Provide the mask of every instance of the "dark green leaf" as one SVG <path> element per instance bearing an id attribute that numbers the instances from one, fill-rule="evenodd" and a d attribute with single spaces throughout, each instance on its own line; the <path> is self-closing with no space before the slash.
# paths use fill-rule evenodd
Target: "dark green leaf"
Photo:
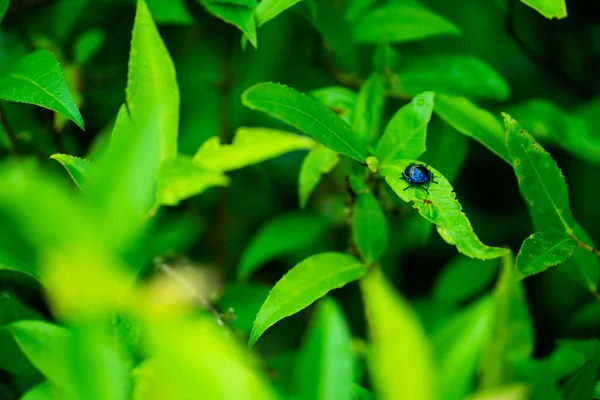
<path id="1" fill-rule="evenodd" d="M 85 193 L 89 193 L 90 182 L 89 181 L 89 168 L 91 167 L 91 163 L 84 159 L 64 154 L 53 154 L 50 158 L 56 160 L 64 167 L 78 187 Z"/>
<path id="2" fill-rule="evenodd" d="M 353 34 L 355 39 L 360 42 L 373 43 L 387 42 L 394 43 L 416 41 L 439 35 L 461 35 L 460 31 L 455 25 L 416 2 L 394 2 L 365 12 L 361 17 L 357 18 L 353 26 Z"/>
<path id="3" fill-rule="evenodd" d="M 575 240 L 566 234 L 558 232 L 536 232 L 527 238 L 523 243 L 516 260 L 516 270 L 520 279 L 541 272 L 550 267 L 561 263 L 568 259 L 574 252 L 576 245 Z"/>
<path id="4" fill-rule="evenodd" d="M 5 74 L 0 77 L 0 98 L 11 101 L 33 104 L 58 112 L 75 122 L 80 128 L 84 130 L 84 123 L 80 113 L 66 86 L 60 67 L 54 55 L 46 50 L 38 50 L 17 61 Z"/>
<path id="5" fill-rule="evenodd" d="M 305 248 L 319 240 L 323 234 L 327 225 L 325 220 L 317 215 L 305 213 L 282 214 L 276 218 L 265 223 L 244 250 L 239 263 L 237 271 L 238 278 L 242 279 L 246 279 L 257 269 L 266 262 L 283 255 Z"/>
<path id="6" fill-rule="evenodd" d="M 590 399 L 594 392 L 595 387 L 598 381 L 598 371 L 600 364 L 600 341 L 594 339 L 592 340 L 582 341 L 578 343 L 575 341 L 569 341 L 573 345 L 566 348 L 573 348 L 580 351 L 581 354 L 585 355 L 587 359 L 584 365 L 571 377 L 567 381 L 561 389 L 564 400 L 569 400 Z M 567 341 L 562 341 L 563 345 Z"/>
<path id="7" fill-rule="evenodd" d="M 310 195 L 319 182 L 322 175 L 331 171 L 339 162 L 339 154 L 319 144 L 312 149 L 305 157 L 302 164 L 299 176 L 299 200 L 300 208 L 304 209 L 310 196 Z"/>
<path id="8" fill-rule="evenodd" d="M 235 328 L 240 330 L 247 334 L 250 332 L 255 318 L 257 314 L 268 295 L 270 287 L 260 283 L 260 285 L 248 282 L 233 282 L 228 285 L 224 294 L 219 301 L 220 309 L 226 312 L 226 315 L 231 312 L 233 316 L 231 323 Z"/>
<path id="9" fill-rule="evenodd" d="M 232 1 L 222 0 L 218 1 L 210 0 L 196 0 L 202 3 L 209 12 L 222 20 L 237 27 L 245 36 L 256 49 L 257 45 L 257 42 L 255 16 L 255 8 L 247 6 L 249 2 L 240 3 L 234 0 Z M 256 7 L 256 2 L 253 0 L 251 3 Z"/>
<path id="10" fill-rule="evenodd" d="M 295 4 L 301 0 L 261 0 L 256 9 L 256 19 L 258 26 L 260 26 L 272 19 L 285 10 L 291 7 Z"/>
<path id="11" fill-rule="evenodd" d="M 93 28 L 82 33 L 77 39 L 73 48 L 73 59 L 77 64 L 82 65 L 86 64 L 100 49 L 104 43 L 106 38 L 105 32 L 97 28 Z"/>
<path id="12" fill-rule="evenodd" d="M 483 244 L 476 235 L 466 215 L 461 211 L 462 207 L 458 201 L 451 185 L 438 171 L 428 165 L 428 169 L 433 172 L 436 183 L 428 185 L 429 194 L 416 186 L 406 190 L 408 183 L 401 178 L 404 170 L 413 160 L 398 160 L 381 169 L 386 181 L 401 199 L 412 204 L 424 218 L 437 226 L 438 231 L 444 240 L 451 244 L 456 246 L 458 251 L 472 258 L 487 259 L 493 259 L 507 254 L 509 250 L 504 248 L 490 247 Z"/>
<path id="13" fill-rule="evenodd" d="M 353 120 L 354 111 L 358 96 L 355 92 L 347 88 L 338 86 L 332 86 L 314 90 L 308 93 L 312 96 L 328 107 L 347 123 L 351 124 Z"/>
<path id="14" fill-rule="evenodd" d="M 341 119 L 325 106 L 313 98 L 282 85 L 271 83 L 259 83 L 246 90 L 242 96 L 242 103 L 252 109 L 259 110 L 288 124 L 313 137 L 330 149 L 362 162 L 366 159 L 366 150 L 351 128 Z"/>
<path id="15" fill-rule="evenodd" d="M 436 95 L 434 112 L 450 125 L 460 132 L 478 141 L 504 160 L 510 163 L 508 153 L 506 142 L 502 126 L 496 118 L 489 112 L 478 107 L 467 99 L 462 97 L 439 93 Z"/>
<path id="16" fill-rule="evenodd" d="M 432 400 L 437 398 L 434 382 L 435 378 L 434 362 L 430 344 L 424 331 L 418 319 L 404 299 L 397 294 L 393 288 L 378 270 L 372 270 L 366 277 L 361 280 L 361 284 L 370 334 L 373 344 L 369 366 L 374 385 L 382 399 L 425 400 Z"/>
<path id="17" fill-rule="evenodd" d="M 452 127 L 438 118 L 428 124 L 427 141 L 427 145 L 428 149 L 420 159 L 427 164 L 434 165 L 439 169 L 444 171 L 444 175 L 449 182 L 453 183 L 457 177 L 460 170 L 467 155 L 467 138 L 463 135 L 459 133 Z"/>
<path id="18" fill-rule="evenodd" d="M 193 18 L 187 9 L 184 0 L 146 0 L 148 7 L 150 10 L 154 20 L 159 24 L 174 24 L 188 26 L 193 24 Z"/>
<path id="19" fill-rule="evenodd" d="M 3 20 L 9 5 L 9 0 L 0 0 L 0 24 L 1 24 Z"/>
<path id="20" fill-rule="evenodd" d="M 567 10 L 565 0 L 520 0 L 525 4 L 533 8 L 545 17 L 551 19 L 555 18 L 560 19 L 567 17 Z"/>
<path id="21" fill-rule="evenodd" d="M 498 267 L 497 261 L 485 261 L 467 258 L 461 255 L 456 257 L 445 265 L 434 285 L 433 294 L 433 298 L 441 304 L 447 305 L 457 305 L 479 293 L 492 282 L 497 273 Z"/>
<path id="22" fill-rule="evenodd" d="M 352 400 L 352 385 L 354 378 L 355 357 L 351 345 L 352 336 L 342 310 L 338 304 L 326 296 L 317 305 L 312 324 L 308 330 L 302 347 L 300 351 L 295 373 L 296 389 L 295 393 L 298 399 L 309 400 Z"/>
<path id="23" fill-rule="evenodd" d="M 354 258 L 345 254 L 332 252 L 318 254 L 308 258 L 295 266 L 280 280 L 276 283 L 259 312 L 254 323 L 249 340 L 249 345 L 252 346 L 263 333 L 271 326 L 283 318 L 292 315 L 305 308 L 330 291 L 360 278 L 366 271 L 365 266 Z"/>
<path id="24" fill-rule="evenodd" d="M 434 105 L 434 93 L 430 92 L 426 92 L 415 96 L 411 102 L 400 109 L 389 122 L 376 148 L 375 154 L 383 167 L 398 159 L 417 159 L 426 151 L 426 138 L 427 124 L 429 123 Z"/>
<path id="25" fill-rule="evenodd" d="M 370 144 L 379 134 L 380 126 L 385 104 L 385 92 L 386 88 L 382 79 L 378 74 L 371 74 L 363 84 L 357 98 L 353 114 L 353 129 L 364 145 Z"/>
<path id="26" fill-rule="evenodd" d="M 58 400 L 59 398 L 57 393 L 49 382 L 44 382 L 28 390 L 19 400 Z"/>

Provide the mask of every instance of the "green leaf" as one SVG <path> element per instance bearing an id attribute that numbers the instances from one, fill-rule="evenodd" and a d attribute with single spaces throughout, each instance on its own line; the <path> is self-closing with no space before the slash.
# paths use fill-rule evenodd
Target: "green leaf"
<path id="1" fill-rule="evenodd" d="M 249 345 L 252 346 L 263 333 L 271 326 L 283 318 L 292 315 L 305 308 L 333 289 L 339 288 L 350 282 L 359 279 L 366 271 L 365 266 L 354 258 L 346 254 L 330 252 L 318 254 L 310 257 L 299 263 L 293 268 L 276 283 L 256 317 L 249 339 Z"/>
<path id="2" fill-rule="evenodd" d="M 256 19 L 258 26 L 260 26 L 272 19 L 287 9 L 291 7 L 301 0 L 261 0 L 256 9 Z"/>
<path id="3" fill-rule="evenodd" d="M 459 255 L 446 264 L 442 270 L 434 285 L 433 292 L 433 299 L 446 306 L 458 306 L 460 303 L 469 299 L 481 292 L 491 283 L 497 274 L 498 264 L 496 260 L 480 260 L 472 259 Z"/>
<path id="4" fill-rule="evenodd" d="M 134 124 L 143 124 L 143 121 L 153 120 L 157 121 L 154 125 L 160 132 L 160 143 L 158 160 L 161 161 L 168 157 L 173 157 L 177 155 L 177 140 L 179 120 L 179 92 L 174 65 L 166 47 L 160 36 L 146 4 L 144 0 L 138 0 L 137 9 L 132 36 L 126 94 L 126 99 L 129 112 Z"/>
<path id="5" fill-rule="evenodd" d="M 170 158 L 163 161 L 159 169 L 157 176 L 157 181 L 156 198 L 157 204 L 168 205 L 177 205 L 181 201 L 196 195 L 200 194 L 210 187 L 219 186 L 227 186 L 229 183 L 229 178 L 219 172 L 209 171 L 203 169 L 194 164 L 189 157 L 181 155 L 176 158 Z"/>
<path id="6" fill-rule="evenodd" d="M 562 395 L 565 400 L 571 400 L 588 399 L 592 397 L 596 385 L 598 381 L 598 369 L 600 365 L 600 341 L 597 339 L 582 341 L 563 341 L 563 344 L 567 344 L 571 349 L 579 350 L 580 354 L 585 355 L 587 359 L 585 363 L 574 375 L 570 377 L 561 389 Z"/>
<path id="7" fill-rule="evenodd" d="M 309 138 L 294 133 L 265 128 L 250 128 L 242 127 L 238 129 L 231 145 L 221 145 L 218 137 L 213 137 L 204 142 L 193 158 L 193 163 L 206 170 L 222 172 L 238 169 L 274 158 L 291 151 L 310 149 L 316 144 Z"/>
<path id="8" fill-rule="evenodd" d="M 300 350 L 295 370 L 295 398 L 306 400 L 349 400 L 353 398 L 352 391 L 352 386 L 354 379 L 354 369 L 356 362 L 351 344 L 352 336 L 342 310 L 332 298 L 324 297 L 317 305 L 312 323 L 306 334 L 303 345 Z"/>
<path id="9" fill-rule="evenodd" d="M 58 400 L 59 398 L 57 394 L 52 386 L 49 382 L 43 382 L 28 390 L 19 400 Z"/>
<path id="10" fill-rule="evenodd" d="M 378 43 L 382 42 L 397 43 L 416 41 L 439 35 L 461 35 L 460 30 L 448 20 L 430 11 L 418 3 L 414 2 L 393 2 L 365 12 L 363 16 L 357 19 L 353 26 L 353 35 L 358 42 L 371 43 Z"/>
<path id="11" fill-rule="evenodd" d="M 19 272 L 27 275 L 31 277 L 40 282 L 42 281 L 42 277 L 40 273 L 36 267 L 24 261 L 19 259 L 12 255 L 0 249 L 0 270 L 7 270 Z"/>
<path id="12" fill-rule="evenodd" d="M 573 256 L 557 267 L 569 277 L 580 284 L 593 293 L 597 293 L 597 287 L 600 274 L 600 262 L 598 256 L 578 246 L 574 251 Z M 574 233 L 577 238 L 583 242 L 595 248 L 591 239 L 585 230 L 576 222 L 574 224 Z"/>
<path id="13" fill-rule="evenodd" d="M 301 210 L 305 208 L 310 195 L 319 182 L 322 175 L 330 172 L 339 162 L 339 154 L 319 144 L 312 149 L 305 157 L 302 164 L 299 176 L 299 202 Z"/>
<path id="14" fill-rule="evenodd" d="M 414 97 L 410 103 L 402 107 L 393 117 L 388 124 L 376 148 L 375 155 L 380 161 L 380 165 L 383 167 L 398 159 L 417 159 L 426 151 L 426 137 L 427 125 L 430 120 L 434 105 L 434 93 L 430 92 L 425 92 Z"/>
<path id="15" fill-rule="evenodd" d="M 440 119 L 436 119 L 428 124 L 427 143 L 428 150 L 419 159 L 427 164 L 434 165 L 439 169 L 444 171 L 444 175 L 449 182 L 454 182 L 462 166 L 467 155 L 467 147 L 468 145 L 466 136 L 459 133 L 452 127 Z"/>
<path id="16" fill-rule="evenodd" d="M 377 2 L 377 0 L 349 0 L 348 5 L 346 11 L 346 16 L 348 20 L 353 20 L 364 13 L 368 8 Z"/>
<path id="17" fill-rule="evenodd" d="M 475 393 L 465 398 L 465 400 L 530 400 L 530 389 L 528 385 L 520 383 L 515 383 L 513 384 L 507 385 Z"/>
<path id="18" fill-rule="evenodd" d="M 592 163 L 600 164 L 600 137 L 585 119 L 571 115 L 553 103 L 542 99 L 534 99 L 510 108 L 510 115 L 519 121 L 522 126 L 540 142 L 550 142 L 555 143 L 576 157 Z"/>
<path id="19" fill-rule="evenodd" d="M 235 328 L 240 330 L 247 334 L 251 331 L 254 319 L 268 295 L 270 287 L 263 284 L 258 285 L 250 282 L 232 282 L 227 285 L 225 292 L 219 300 L 218 304 L 220 309 L 229 313 L 230 308 L 234 317 L 231 323 Z"/>
<path id="20" fill-rule="evenodd" d="M 224 21 L 235 26 L 239 29 L 255 48 L 257 47 L 257 42 L 255 16 L 255 12 L 256 2 L 253 0 L 249 1 L 223 0 L 196 0 L 203 4 L 207 11 Z"/>
<path id="21" fill-rule="evenodd" d="M 478 107 L 467 99 L 463 97 L 453 96 L 446 94 L 439 93 L 436 95 L 434 111 L 439 116 L 446 122 L 460 132 L 469 137 L 476 140 L 510 164 L 506 142 L 502 126 L 498 120 L 489 112 Z"/>
<path id="22" fill-rule="evenodd" d="M 53 154 L 50 158 L 59 162 L 66 170 L 72 179 L 83 192 L 89 194 L 90 185 L 89 178 L 89 169 L 92 164 L 88 161 L 84 159 L 64 154 Z"/>
<path id="23" fill-rule="evenodd" d="M 387 247 L 388 237 L 388 230 L 386 218 L 377 201 L 363 182 L 354 176 L 350 176 L 350 183 L 356 194 L 353 213 L 352 226 L 353 238 L 361 256 L 368 265 L 379 259 Z"/>
<path id="24" fill-rule="evenodd" d="M 80 65 L 86 64 L 100 49 L 104 43 L 106 38 L 104 31 L 96 28 L 87 30 L 78 36 L 73 46 L 73 58 L 74 62 Z"/>
<path id="25" fill-rule="evenodd" d="M 439 386 L 439 392 L 444 394 L 444 399 L 453 400 L 459 400 L 471 392 L 479 357 L 482 349 L 488 339 L 491 330 L 494 307 L 492 299 L 486 297 L 455 316 L 434 334 L 433 341 L 438 362 Z"/>
<path id="26" fill-rule="evenodd" d="M 398 160 L 381 169 L 386 181 L 400 198 L 406 202 L 412 202 L 412 206 L 426 219 L 437 226 L 438 232 L 449 244 L 456 245 L 458 251 L 472 258 L 489 259 L 500 257 L 508 253 L 509 249 L 494 247 L 490 247 L 483 244 L 476 235 L 466 215 L 461 211 L 462 207 L 458 201 L 451 185 L 438 171 L 428 165 L 428 169 L 433 172 L 436 183 L 429 185 L 429 195 L 423 190 L 417 187 L 413 187 L 407 190 L 408 183 L 401 178 L 404 170 L 413 160 Z"/>
<path id="27" fill-rule="evenodd" d="M 492 99 L 502 101 L 507 100 L 510 95 L 510 88 L 503 78 L 492 68 L 478 58 L 466 55 L 454 54 L 437 54 L 410 58 L 400 64 L 401 66 L 397 73 L 399 77 L 398 84 L 411 96 L 424 91 L 431 91 L 454 94 L 474 98 Z"/>
<path id="28" fill-rule="evenodd" d="M 331 109 L 333 111 L 348 124 L 352 124 L 354 112 L 358 96 L 355 92 L 347 88 L 339 86 L 333 86 L 312 90 L 309 94 Z"/>
<path id="29" fill-rule="evenodd" d="M 192 26 L 194 19 L 187 9 L 184 0 L 146 0 L 148 6 L 155 21 L 159 24 L 174 24 L 188 26 Z"/>
<path id="30" fill-rule="evenodd" d="M 564 233 L 556 232 L 536 232 L 527 238 L 523 243 L 516 260 L 516 270 L 520 279 L 543 271 L 550 267 L 561 263 L 568 259 L 573 253 L 576 247 L 576 241 L 572 238 Z"/>
<path id="31" fill-rule="evenodd" d="M 517 122 L 507 114 L 503 114 L 506 128 L 506 137 L 509 152 L 521 192 L 525 199 L 536 230 L 542 232 L 548 232 L 554 230 L 571 235 L 573 234 L 573 218 L 569 203 L 569 196 L 564 176 L 550 155 Z"/>
<path id="32" fill-rule="evenodd" d="M 11 101 L 33 104 L 55 111 L 69 118 L 84 131 L 84 122 L 68 90 L 58 63 L 54 55 L 46 50 L 38 50 L 16 61 L 7 72 L 0 77 L 0 98 Z"/>
<path id="33" fill-rule="evenodd" d="M 353 114 L 353 129 L 356 133 L 364 145 L 370 144 L 379 134 L 380 126 L 385 104 L 385 92 L 386 88 L 383 79 L 377 74 L 371 74 L 363 84 L 358 95 Z"/>
<path id="34" fill-rule="evenodd" d="M 305 248 L 319 240 L 326 228 L 326 221 L 319 216 L 307 213 L 292 213 L 279 216 L 265 223 L 244 250 L 238 266 L 237 273 L 239 279 L 246 279 L 257 269 L 266 262 L 283 255 Z"/>
<path id="35" fill-rule="evenodd" d="M 368 363 L 372 379 L 381 399 L 386 400 L 432 400 L 437 398 L 436 377 L 431 346 L 419 321 L 404 299 L 399 296 L 378 270 L 372 270 L 366 277 L 361 280 L 361 285 L 372 344 L 372 353 Z"/>
<path id="36" fill-rule="evenodd" d="M 1 24 L 3 20 L 9 5 L 9 0 L 0 0 L 0 22 Z"/>
<path id="37" fill-rule="evenodd" d="M 562 19 L 567 17 L 567 11 L 566 7 L 565 0 L 520 0 L 525 4 L 531 7 L 536 10 L 545 17 L 549 19 L 557 18 L 558 19 Z"/>
<path id="38" fill-rule="evenodd" d="M 259 83 L 246 90 L 242 96 L 242 103 L 251 109 L 258 110 L 282 121 L 313 137 L 330 149 L 338 152 L 361 162 L 366 159 L 366 150 L 356 135 L 346 123 L 325 106 L 313 98 L 282 85 L 271 83 Z"/>

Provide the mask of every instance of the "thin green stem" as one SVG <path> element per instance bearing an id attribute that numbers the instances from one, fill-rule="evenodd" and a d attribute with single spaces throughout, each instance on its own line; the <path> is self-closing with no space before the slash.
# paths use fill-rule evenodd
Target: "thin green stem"
<path id="1" fill-rule="evenodd" d="M 576 242 L 577 246 L 589 251 L 598 256 L 600 256 L 600 251 L 587 244 L 583 242 L 572 233 L 570 233 L 570 235 Z"/>

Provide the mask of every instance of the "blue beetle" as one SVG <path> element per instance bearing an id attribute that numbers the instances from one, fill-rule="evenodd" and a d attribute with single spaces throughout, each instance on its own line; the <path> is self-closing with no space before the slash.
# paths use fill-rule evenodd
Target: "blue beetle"
<path id="1" fill-rule="evenodd" d="M 410 163 L 403 172 L 401 178 L 410 184 L 403 190 L 406 190 L 411 187 L 415 186 L 425 190 L 427 194 L 429 194 L 428 189 L 430 183 L 438 183 L 434 181 L 434 174 L 425 165 L 421 164 Z M 425 184 L 427 184 L 427 188 L 424 187 Z"/>

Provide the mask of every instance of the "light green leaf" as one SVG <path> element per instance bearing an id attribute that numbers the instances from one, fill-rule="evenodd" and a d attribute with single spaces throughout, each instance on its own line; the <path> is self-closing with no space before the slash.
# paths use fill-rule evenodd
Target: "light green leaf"
<path id="1" fill-rule="evenodd" d="M 49 382 L 43 382 L 28 390 L 19 400 L 58 400 L 59 398 L 57 394 L 52 386 Z"/>
<path id="2" fill-rule="evenodd" d="M 184 0 L 146 0 L 149 8 L 154 19 L 158 24 L 174 24 L 188 26 L 192 25 L 194 20 L 192 16 L 187 9 Z"/>
<path id="3" fill-rule="evenodd" d="M 0 77 L 0 98 L 11 101 L 33 104 L 55 111 L 74 121 L 83 131 L 84 123 L 72 97 L 68 90 L 58 63 L 54 55 L 46 50 L 38 50 L 16 61 L 7 72 Z"/>
<path id="4" fill-rule="evenodd" d="M 255 16 L 256 1 L 216 0 L 196 0 L 203 4 L 207 11 L 224 21 L 235 26 L 239 29 L 255 48 L 257 47 L 257 42 Z"/>
<path id="5" fill-rule="evenodd" d="M 503 101 L 508 99 L 510 95 L 510 88 L 504 79 L 491 67 L 479 59 L 468 55 L 452 54 L 437 54 L 410 58 L 400 64 L 400 69 L 396 71 L 399 77 L 398 84 L 411 96 L 424 91 L 432 91 L 460 95 L 473 98 L 493 99 Z"/>
<path id="6" fill-rule="evenodd" d="M 370 144 L 379 134 L 380 126 L 385 104 L 385 93 L 386 89 L 383 79 L 377 74 L 371 74 L 363 84 L 358 95 L 353 114 L 353 129 L 364 145 Z"/>
<path id="7" fill-rule="evenodd" d="M 227 186 L 229 183 L 229 178 L 219 172 L 205 170 L 199 167 L 187 156 L 180 155 L 175 158 L 169 158 L 163 161 L 159 169 L 157 176 L 157 187 L 156 198 L 157 204 L 168 205 L 177 205 L 181 201 L 196 195 L 200 194 L 210 187 L 219 186 Z"/>
<path id="8" fill-rule="evenodd" d="M 332 86 L 313 90 L 308 94 L 314 97 L 333 111 L 348 124 L 352 124 L 355 106 L 358 98 L 357 93 L 347 88 L 339 86 Z"/>
<path id="9" fill-rule="evenodd" d="M 256 8 L 256 19 L 258 26 L 260 26 L 272 19 L 281 13 L 285 10 L 291 7 L 301 0 L 261 0 Z"/>
<path id="10" fill-rule="evenodd" d="M 444 266 L 434 285 L 433 292 L 433 298 L 438 302 L 446 306 L 458 306 L 460 303 L 469 299 L 481 292 L 492 282 L 496 275 L 498 270 L 498 262 L 495 260 L 480 260 L 472 259 L 459 255 Z"/>
<path id="11" fill-rule="evenodd" d="M 433 341 L 438 362 L 439 386 L 439 392 L 444 394 L 444 399 L 453 400 L 459 400 L 471 392 L 479 357 L 483 347 L 488 339 L 491 331 L 494 307 L 492 298 L 486 297 L 453 317 L 438 331 L 434 333 Z"/>
<path id="12" fill-rule="evenodd" d="M 523 243 L 516 260 L 516 270 L 520 279 L 543 271 L 550 267 L 561 263 L 568 259 L 574 252 L 576 245 L 576 241 L 565 233 L 555 232 L 536 232 L 527 238 Z"/>
<path id="13" fill-rule="evenodd" d="M 312 149 L 305 157 L 302 164 L 299 176 L 299 202 L 301 210 L 305 208 L 310 195 L 319 182 L 322 175 L 331 171 L 339 162 L 339 154 L 319 144 Z"/>
<path id="14" fill-rule="evenodd" d="M 97 28 L 93 28 L 88 30 L 87 30 L 78 36 L 73 46 L 73 58 L 74 62 L 80 65 L 86 64 L 100 49 L 104 43 L 106 38 L 105 32 Z"/>
<path id="15" fill-rule="evenodd" d="M 393 2 L 365 12 L 363 16 L 357 19 L 353 26 L 353 36 L 358 42 L 373 43 L 387 42 L 392 43 L 397 43 L 420 40 L 439 35 L 461 35 L 460 31 L 455 25 L 416 2 Z"/>
<path id="16" fill-rule="evenodd" d="M 555 230 L 572 236 L 573 230 L 573 218 L 569 203 L 569 196 L 564 176 L 550 155 L 517 122 L 507 114 L 503 114 L 506 128 L 506 138 L 511 161 L 516 174 L 521 192 L 525 199 L 536 230 L 542 232 L 548 232 Z"/>
<path id="17" fill-rule="evenodd" d="M 531 7 L 536 10 L 545 17 L 549 19 L 557 18 L 558 19 L 562 19 L 567 17 L 567 11 L 566 7 L 565 0 L 520 0 L 525 4 Z"/>
<path id="18" fill-rule="evenodd" d="M 231 145 L 221 145 L 218 137 L 213 137 L 204 142 L 193 158 L 193 163 L 206 170 L 223 172 L 238 169 L 274 158 L 291 151 L 310 149 L 316 144 L 312 139 L 289 132 L 266 128 L 250 128 L 242 127 L 238 129 Z"/>
<path id="19" fill-rule="evenodd" d="M 278 257 L 309 246 L 319 240 L 327 227 L 326 221 L 322 218 L 316 215 L 307 213 L 292 213 L 281 215 L 265 223 L 244 250 L 238 266 L 237 273 L 239 279 L 245 279 L 251 275 L 255 270 L 268 261 Z"/>
<path id="20" fill-rule="evenodd" d="M 313 98 L 282 85 L 271 83 L 259 83 L 246 90 L 242 96 L 242 103 L 251 109 L 258 110 L 280 120 L 313 137 L 330 149 L 362 162 L 366 159 L 366 150 L 356 135 L 346 123 L 325 106 Z"/>
<path id="21" fill-rule="evenodd" d="M 501 123 L 489 112 L 477 106 L 464 97 L 455 96 L 439 93 L 436 95 L 434 112 L 455 129 L 469 137 L 478 141 L 504 160 L 510 163 L 503 129 Z"/>
<path id="22" fill-rule="evenodd" d="M 531 391 L 528 385 L 520 383 L 517 383 L 475 393 L 465 398 L 465 400 L 531 400 L 530 393 Z"/>
<path id="23" fill-rule="evenodd" d="M 352 400 L 352 386 L 354 379 L 354 370 L 356 362 L 351 343 L 352 336 L 341 307 L 332 299 L 325 296 L 317 305 L 312 323 L 308 330 L 298 357 L 295 370 L 295 398 L 302 400 Z"/>
<path id="24" fill-rule="evenodd" d="M 129 112 L 134 124 L 143 124 L 143 121 L 156 120 L 156 128 L 160 130 L 160 140 L 158 161 L 161 161 L 168 157 L 173 157 L 177 155 L 177 141 L 179 118 L 179 92 L 174 65 L 166 47 L 161 38 L 144 0 L 138 0 L 137 9 L 132 36 L 126 94 L 126 99 Z"/>
<path id="25" fill-rule="evenodd" d="M 574 156 L 596 164 L 600 163 L 600 136 L 585 119 L 570 115 L 564 110 L 549 101 L 541 99 L 534 99 L 515 106 L 510 109 L 510 114 L 532 135 L 540 142 L 552 142 L 560 146 Z"/>
<path id="26" fill-rule="evenodd" d="M 598 256 L 583 248 L 577 247 L 574 252 L 573 256 L 557 267 L 569 277 L 589 290 L 593 293 L 597 293 L 597 287 L 600 274 L 600 262 Z M 576 222 L 574 224 L 574 233 L 577 238 L 583 242 L 595 248 L 594 244 L 585 230 Z"/>
<path id="27" fill-rule="evenodd" d="M 59 162 L 66 170 L 72 179 L 81 190 L 85 193 L 89 193 L 90 184 L 89 179 L 89 169 L 92 164 L 88 161 L 84 159 L 64 154 L 53 154 L 50 158 Z"/>
<path id="28" fill-rule="evenodd" d="M 431 346 L 423 329 L 418 319 L 404 299 L 399 296 L 378 270 L 372 270 L 366 277 L 361 280 L 361 285 L 372 344 L 372 352 L 369 364 L 370 373 L 381 400 L 436 400 L 437 385 Z"/>
<path id="29" fill-rule="evenodd" d="M 249 345 L 252 346 L 263 333 L 271 326 L 283 318 L 292 315 L 305 308 L 333 289 L 339 288 L 350 282 L 358 279 L 365 273 L 366 267 L 354 258 L 346 254 L 329 252 L 318 254 L 310 257 L 299 263 L 293 268 L 276 283 L 259 312 L 254 323 L 249 339 Z"/>
<path id="30" fill-rule="evenodd" d="M 466 215 L 461 211 L 462 207 L 458 201 L 451 185 L 437 170 L 428 166 L 429 170 L 434 174 L 435 183 L 429 185 L 429 194 L 418 187 L 412 187 L 405 190 L 410 185 L 402 179 L 402 173 L 413 160 L 397 160 L 382 169 L 386 181 L 400 198 L 407 202 L 412 202 L 412 206 L 426 219 L 437 226 L 438 231 L 447 242 L 456 245 L 458 251 L 472 258 L 487 259 L 493 259 L 507 254 L 509 250 L 504 248 L 490 247 L 483 244 L 476 235 Z"/>
<path id="31" fill-rule="evenodd" d="M 387 220 L 377 201 L 363 182 L 354 176 L 350 176 L 350 183 L 352 188 L 356 194 L 354 202 L 352 225 L 353 238 L 361 256 L 368 265 L 379 259 L 387 247 L 388 237 L 388 233 Z"/>
<path id="32" fill-rule="evenodd" d="M 430 120 L 434 105 L 434 93 L 430 92 L 425 92 L 414 97 L 412 101 L 400 109 L 389 122 L 377 146 L 375 153 L 376 157 L 380 160 L 380 165 L 383 167 L 395 160 L 402 159 L 417 159 L 426 151 L 426 137 L 427 125 Z"/>

